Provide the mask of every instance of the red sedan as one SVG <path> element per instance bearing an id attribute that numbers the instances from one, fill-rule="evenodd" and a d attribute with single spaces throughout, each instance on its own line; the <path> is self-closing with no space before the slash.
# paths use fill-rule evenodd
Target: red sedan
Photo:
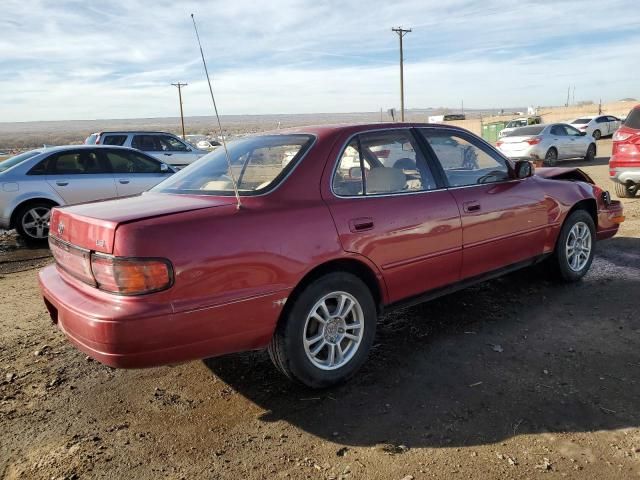
<path id="1" fill-rule="evenodd" d="M 147 367 L 215 356 L 244 350 L 268 348 L 275 365 L 287 376 L 310 387 L 325 387 L 349 378 L 362 366 L 373 343 L 378 315 L 390 308 L 420 302 L 540 261 L 547 261 L 563 281 L 576 282 L 588 272 L 594 255 L 594 241 L 614 236 L 623 220 L 621 203 L 614 201 L 578 169 L 542 168 L 534 176 L 529 161 L 511 162 L 482 139 L 462 129 L 448 126 L 419 124 L 378 124 L 370 125 L 309 127 L 244 138 L 229 145 L 230 170 L 223 149 L 218 149 L 140 196 L 53 209 L 49 242 L 57 263 L 40 271 L 40 286 L 53 321 L 84 353 L 112 367 Z M 236 181 L 241 207 L 233 195 Z"/>

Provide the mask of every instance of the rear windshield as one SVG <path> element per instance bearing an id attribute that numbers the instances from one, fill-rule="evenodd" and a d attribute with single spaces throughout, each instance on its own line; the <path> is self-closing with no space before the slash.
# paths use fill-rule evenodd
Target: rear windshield
<path id="1" fill-rule="evenodd" d="M 575 124 L 587 124 L 593 119 L 589 118 L 579 118 L 570 123 Z"/>
<path id="2" fill-rule="evenodd" d="M 236 180 L 240 194 L 245 195 L 260 193 L 275 187 L 310 146 L 313 140 L 313 136 L 295 134 L 289 135 L 284 134 L 251 137 L 232 142 L 227 144 L 233 175 Z M 224 148 L 220 148 L 202 157 L 190 166 L 157 185 L 151 190 L 167 193 L 213 195 L 234 195 L 233 183 L 228 167 Z"/>
<path id="3" fill-rule="evenodd" d="M 0 161 L 0 173 L 31 158 L 41 153 L 41 152 L 36 150 L 32 150 L 9 158 L 3 161 Z"/>
<path id="4" fill-rule="evenodd" d="M 507 136 L 517 136 L 538 135 L 547 127 L 543 126 L 528 126 L 519 128 L 507 133 Z"/>
<path id="5" fill-rule="evenodd" d="M 525 119 L 521 119 L 517 120 L 513 120 L 509 122 L 506 126 L 506 128 L 513 128 L 522 127 L 527 125 L 527 120 Z"/>
<path id="6" fill-rule="evenodd" d="M 624 126 L 635 129 L 640 129 L 640 108 L 633 108 L 629 113 L 627 117 L 624 122 Z"/>

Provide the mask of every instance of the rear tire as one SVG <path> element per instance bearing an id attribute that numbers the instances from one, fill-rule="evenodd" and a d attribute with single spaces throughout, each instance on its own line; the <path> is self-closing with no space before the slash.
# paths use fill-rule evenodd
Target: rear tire
<path id="1" fill-rule="evenodd" d="M 377 317 L 375 302 L 369 288 L 356 276 L 346 272 L 335 272 L 323 276 L 306 286 L 297 298 L 288 306 L 279 322 L 268 349 L 271 358 L 275 366 L 288 378 L 311 388 L 325 388 L 344 382 L 353 376 L 365 362 L 374 339 Z"/>
<path id="2" fill-rule="evenodd" d="M 593 144 L 590 144 L 585 155 L 584 160 L 588 162 L 592 162 L 595 160 L 596 156 L 596 145 L 592 143 Z"/>
<path id="3" fill-rule="evenodd" d="M 552 167 L 556 165 L 557 164 L 558 156 L 558 152 L 556 148 L 555 147 L 551 147 L 545 154 L 544 163 L 545 166 Z"/>
<path id="4" fill-rule="evenodd" d="M 36 201 L 27 203 L 19 207 L 15 216 L 15 227 L 18 233 L 29 246 L 45 246 L 48 240 L 49 228 L 49 222 L 51 211 L 55 204 L 43 201 Z"/>
<path id="5" fill-rule="evenodd" d="M 614 186 L 617 197 L 622 198 L 631 198 L 635 197 L 638 191 L 639 185 L 623 184 L 616 182 L 615 181 Z"/>
<path id="6" fill-rule="evenodd" d="M 596 141 L 601 139 L 602 135 L 600 130 L 595 130 L 593 133 L 593 137 Z"/>
<path id="7" fill-rule="evenodd" d="M 573 212 L 567 217 L 562 227 L 556 243 L 555 251 L 549 261 L 556 277 L 560 280 L 566 282 L 575 282 L 581 279 L 588 271 L 593 260 L 595 249 L 595 227 L 593 219 L 587 211 L 580 209 Z"/>

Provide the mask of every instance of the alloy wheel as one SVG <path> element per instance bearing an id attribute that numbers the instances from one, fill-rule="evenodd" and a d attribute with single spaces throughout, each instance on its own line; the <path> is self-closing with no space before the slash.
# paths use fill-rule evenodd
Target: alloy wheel
<path id="1" fill-rule="evenodd" d="M 30 209 L 22 216 L 21 223 L 24 231 L 32 238 L 41 240 L 47 238 L 49 231 L 49 225 L 51 210 L 49 207 L 39 206 Z"/>
<path id="2" fill-rule="evenodd" d="M 565 248 L 567 261 L 570 269 L 576 272 L 580 272 L 587 264 L 590 257 L 592 246 L 592 238 L 590 228 L 583 222 L 577 222 L 571 229 L 567 237 Z"/>

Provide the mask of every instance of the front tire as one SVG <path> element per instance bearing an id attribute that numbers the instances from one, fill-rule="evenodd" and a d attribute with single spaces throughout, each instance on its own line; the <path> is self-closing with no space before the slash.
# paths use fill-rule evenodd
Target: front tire
<path id="1" fill-rule="evenodd" d="M 639 186 L 630 184 L 623 184 L 615 182 L 614 186 L 616 194 L 619 198 L 631 198 L 635 197 L 638 191 Z"/>
<path id="2" fill-rule="evenodd" d="M 27 244 L 35 246 L 40 246 L 47 243 L 49 231 L 49 225 L 51 210 L 54 205 L 50 203 L 41 201 L 24 204 L 17 210 L 15 218 L 15 227 L 19 235 L 24 239 Z"/>
<path id="3" fill-rule="evenodd" d="M 365 362 L 374 339 L 377 317 L 375 302 L 367 285 L 356 276 L 345 272 L 334 272 L 321 277 L 309 284 L 286 310 L 277 327 L 268 349 L 274 365 L 289 378 L 311 388 L 325 388 L 344 382 L 353 376 Z"/>
<path id="4" fill-rule="evenodd" d="M 595 227 L 593 219 L 586 210 L 576 210 L 569 215 L 563 225 L 557 241 L 554 253 L 550 260 L 559 279 L 565 282 L 575 282 L 581 279 L 588 271 L 593 260 L 595 248 Z"/>

